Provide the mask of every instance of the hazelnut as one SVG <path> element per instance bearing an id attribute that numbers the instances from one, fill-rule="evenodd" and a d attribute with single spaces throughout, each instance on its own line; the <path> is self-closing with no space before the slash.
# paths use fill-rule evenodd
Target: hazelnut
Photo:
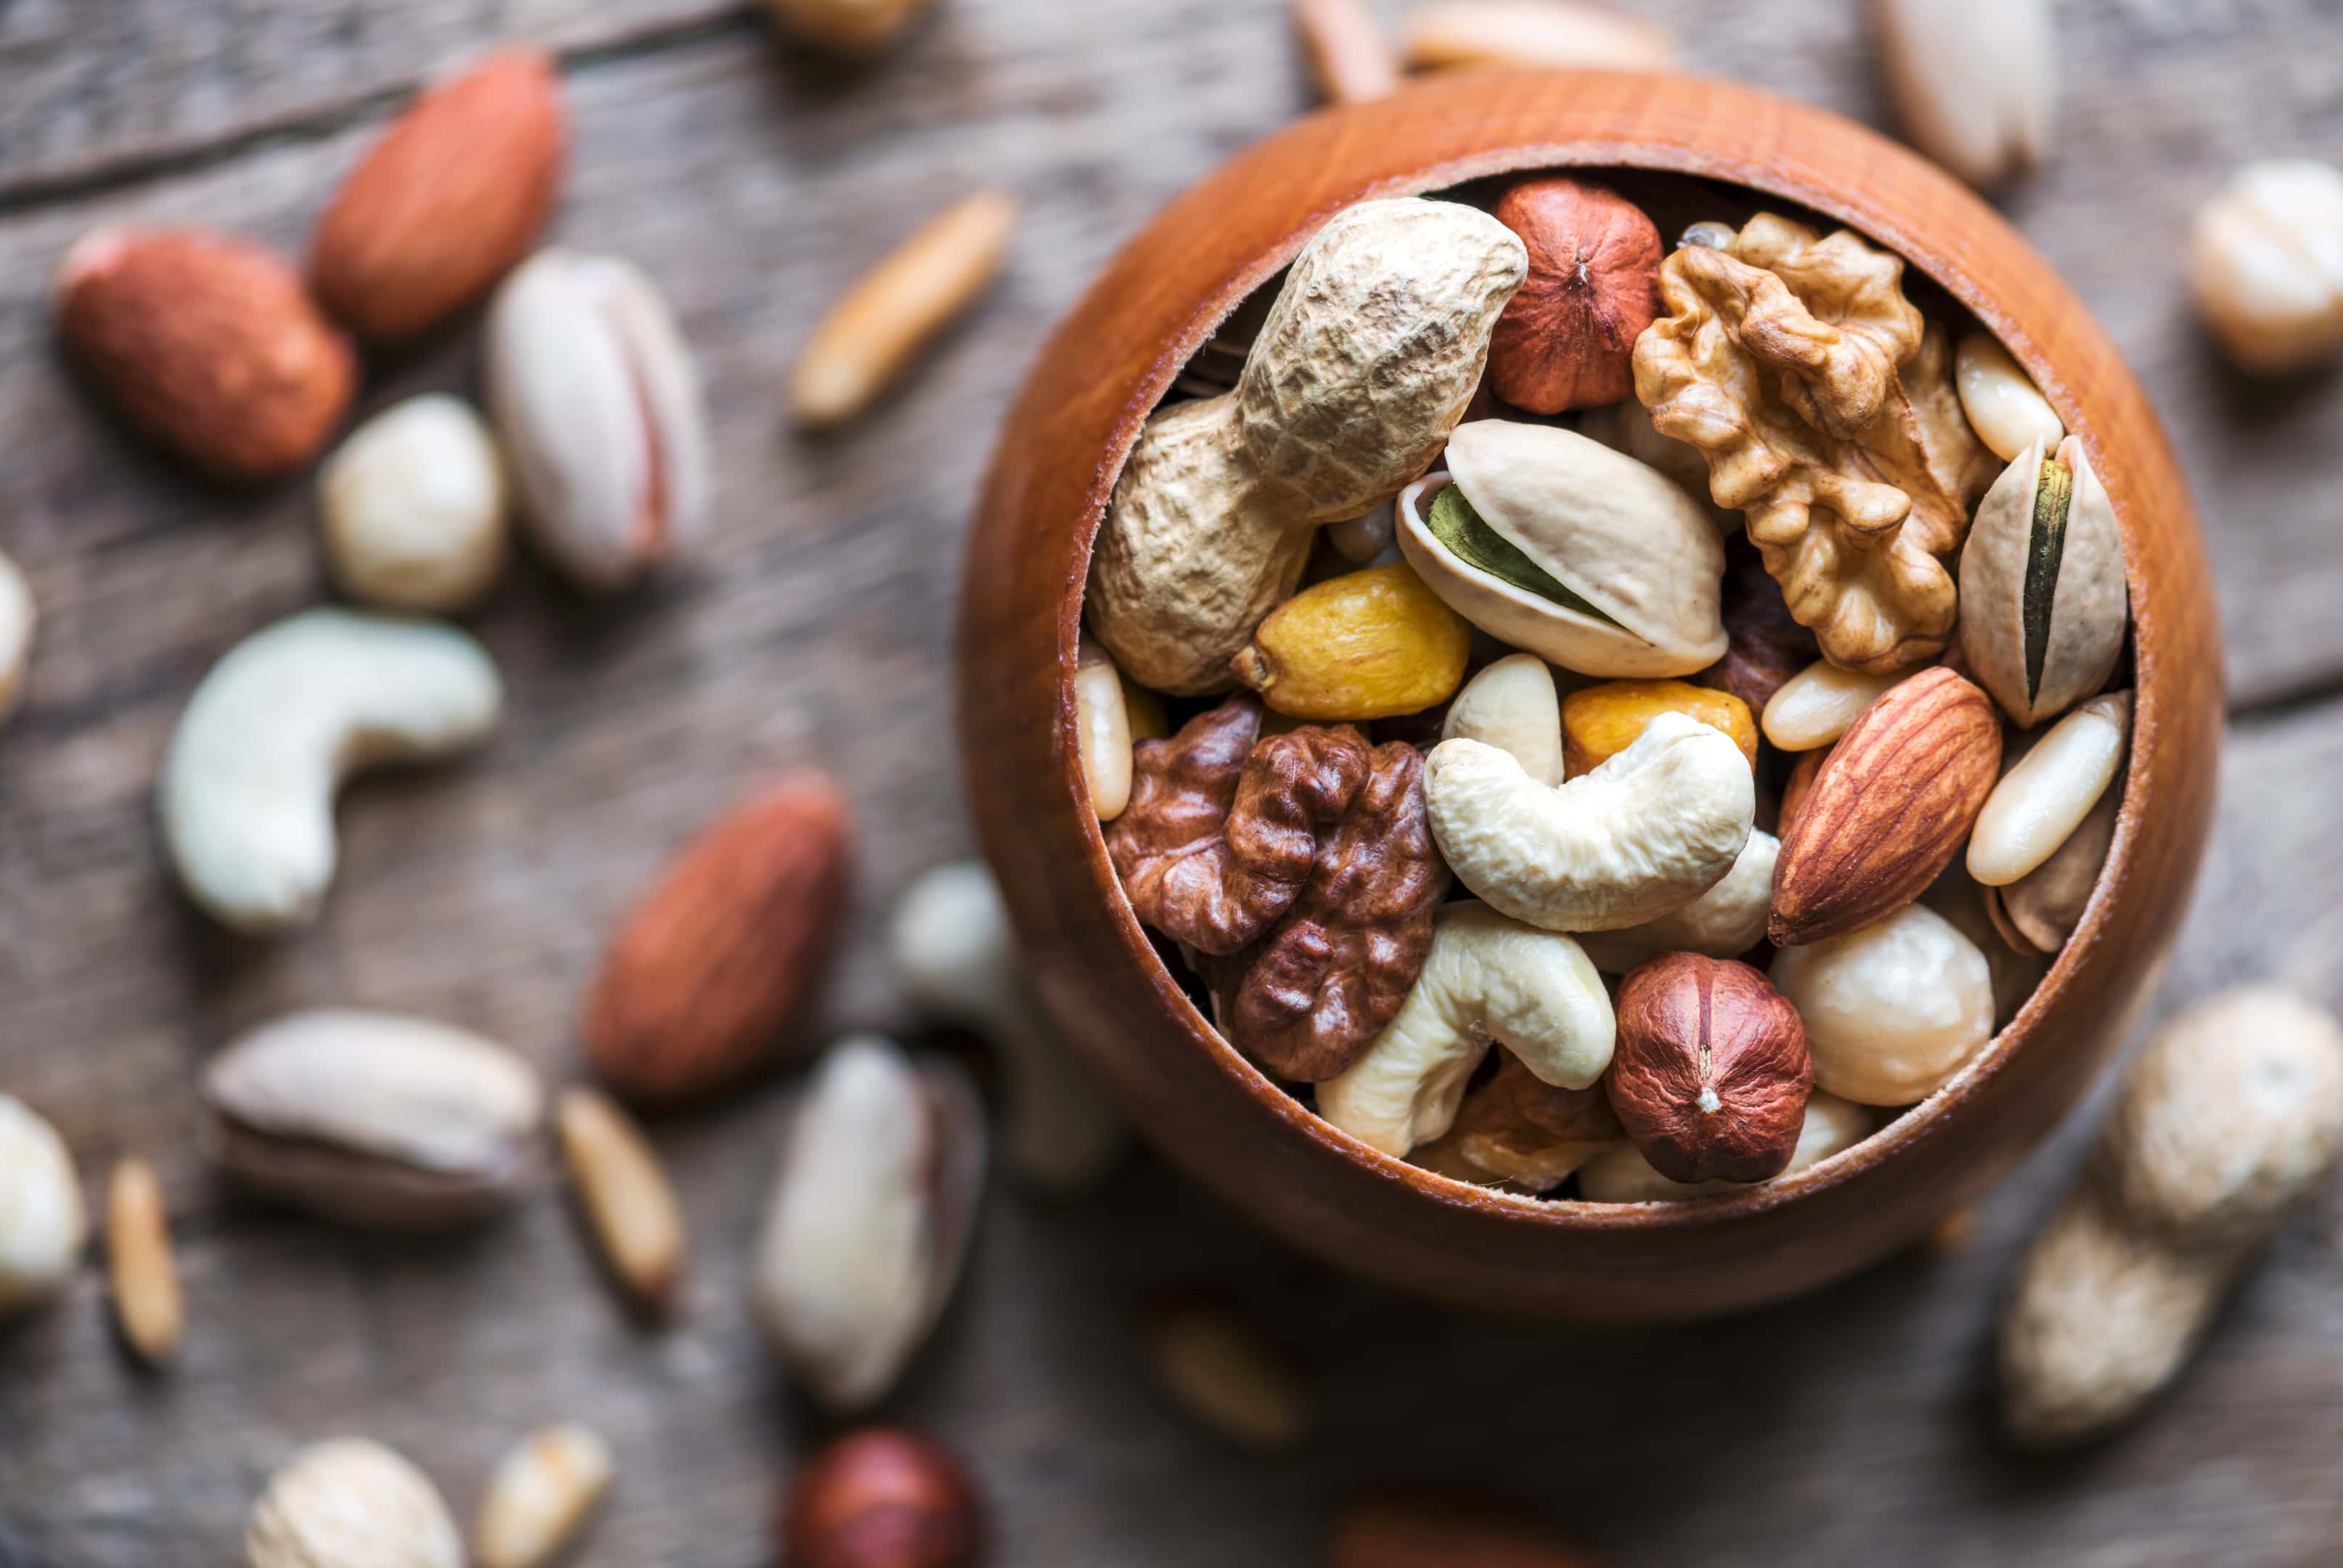
<path id="1" fill-rule="evenodd" d="M 1543 415 L 1614 403 L 1634 395 L 1632 353 L 1635 339 L 1659 313 L 1658 270 L 1664 249 L 1657 228 L 1639 207 L 1611 192 L 1563 178 L 1542 178 L 1516 184 L 1500 199 L 1493 215 L 1522 239 L 1529 256 L 1527 276 L 1496 322 L 1488 356 L 1487 377 L 1497 397 L 1518 407 Z"/>
<path id="2" fill-rule="evenodd" d="M 1617 1043 L 1606 1081 L 1611 1102 L 1627 1133 L 1655 1171 L 1674 1181 L 1755 1182 L 1781 1173 L 1795 1149 L 1814 1078 L 1813 1063 L 1798 1011 L 1759 971 L 1741 963 L 1678 951 L 1654 960 L 1628 973 L 1616 998 Z"/>
<path id="3" fill-rule="evenodd" d="M 823 1451 L 797 1476 L 789 1491 L 781 1529 L 785 1568 L 970 1568 L 981 1560 L 982 1519 L 973 1484 L 958 1462 L 938 1446 L 906 1431 L 873 1427 L 850 1433 Z"/>

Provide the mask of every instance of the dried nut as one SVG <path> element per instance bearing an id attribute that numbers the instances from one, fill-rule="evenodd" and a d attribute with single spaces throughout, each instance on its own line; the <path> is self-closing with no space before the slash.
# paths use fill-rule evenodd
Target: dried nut
<path id="1" fill-rule="evenodd" d="M 1123 670 L 1145 686 L 1178 696 L 1207 692 L 1226 683 L 1229 662 L 1266 614 L 1298 586 L 1317 527 L 1372 511 L 1424 472 L 1438 455 L 1480 382 L 1490 327 L 1521 280 L 1526 264 L 1520 240 L 1489 216 L 1458 204 L 1409 198 L 1363 202 L 1335 214 L 1295 259 L 1230 394 L 1169 406 L 1150 418 L 1121 476 L 1095 542 L 1084 606 L 1092 628 Z"/>
<path id="2" fill-rule="evenodd" d="M 1646 1202 L 1746 1192 L 1745 1184 L 1723 1181 L 1687 1184 L 1670 1181 L 1655 1171 L 1634 1143 L 1622 1141 L 1590 1161 L 1578 1171 L 1579 1197 L 1594 1202 Z M 1878 1112 L 1816 1089 L 1806 1101 L 1802 1123 L 1791 1158 L 1775 1181 L 1798 1174 L 1862 1141 L 1879 1125 Z"/>
<path id="3" fill-rule="evenodd" d="M 1944 565 L 1962 545 L 1972 505 L 1992 478 L 1992 458 L 1970 430 L 1953 386 L 1950 341 L 1903 296 L 1903 259 L 1843 229 L 1827 236 L 1773 214 L 1760 214 L 1739 229 L 1729 249 L 1689 246 L 1672 252 L 1660 267 L 1664 315 L 1638 339 L 1634 358 L 1638 395 L 1659 432 L 1701 447 L 1710 466 L 1712 499 L 1745 514 L 1747 534 L 1779 582 L 1794 618 L 1815 631 L 1824 654 L 1846 668 L 1883 672 L 1935 657 L 1955 627 L 1957 592 Z"/>
<path id="4" fill-rule="evenodd" d="M 243 1035 L 211 1061 L 203 1078 L 213 1156 L 228 1173 L 255 1191 L 325 1218 L 383 1230 L 439 1229 L 477 1221 L 505 1206 L 528 1178 L 544 1097 L 535 1070 L 513 1052 L 468 1031 L 424 1019 L 349 1009 L 294 1013 Z"/>
<path id="5" fill-rule="evenodd" d="M 1779 802 L 1777 820 L 1781 833 L 1787 834 L 1797 815 L 1803 809 L 1815 779 L 1830 756 L 1833 747 L 1827 746 L 1802 753 L 1784 785 Z"/>
<path id="6" fill-rule="evenodd" d="M 336 869 L 335 796 L 345 776 L 377 765 L 445 759 L 483 743 L 501 716 L 502 687 L 496 668 L 478 641 L 455 627 L 322 608 L 303 612 L 247 637 L 216 663 L 191 697 L 166 750 L 157 791 L 160 817 L 175 869 L 190 897 L 218 921 L 241 933 L 272 935 L 313 921 Z"/>
<path id="7" fill-rule="evenodd" d="M 1970 833 L 1998 775 L 2002 730 L 1983 691 L 1947 668 L 1934 666 L 1891 689 L 1865 710 L 1835 746 L 1783 836 L 1768 932 L 1777 945 L 1789 946 L 1847 934 L 1872 924 L 1918 898 L 1952 859 Z"/>
<path id="8" fill-rule="evenodd" d="M 1534 654 L 1513 654 L 1495 661 L 1473 677 L 1451 703 L 1443 722 L 1442 739 L 1469 739 L 1499 748 L 1513 756 L 1532 780 L 1551 787 L 1563 783 L 1564 776 L 1560 710 L 1551 669 Z"/>
<path id="9" fill-rule="evenodd" d="M 2250 374 L 2280 375 L 2303 370 L 2343 353 L 2343 167 L 2299 157 L 2245 165 L 2198 212 L 2192 226 L 2188 259 L 2189 286 L 2197 307 L 2230 360 Z"/>
<path id="10" fill-rule="evenodd" d="M 675 1307 L 687 1263 L 688 1244 L 682 1211 L 659 1158 L 642 1131 L 617 1103 L 594 1090 L 573 1087 L 563 1091 L 557 1102 L 556 1122 L 562 1158 L 601 1257 L 635 1300 L 649 1311 L 660 1313 Z"/>
<path id="11" fill-rule="evenodd" d="M 1815 1072 L 1798 1013 L 1759 971 L 1741 963 L 1672 952 L 1628 973 L 1617 993 L 1617 1046 L 1606 1080 L 1611 1103 L 1629 1138 L 1663 1176 L 1687 1183 L 1715 1180 L 1746 1183 L 1770 1179 L 1786 1167 L 1800 1132 Z"/>
<path id="12" fill-rule="evenodd" d="M 1331 1124 L 1384 1153 L 1399 1157 L 1448 1131 L 1467 1082 L 1493 1042 L 1513 1052 L 1542 1083 L 1583 1090 L 1595 1083 L 1612 1059 L 1615 1024 L 1610 1000 L 1598 974 L 1574 940 L 1505 917 L 1483 905 L 1467 901 L 1447 904 L 1436 913 L 1431 951 L 1417 982 L 1395 1018 L 1345 1071 L 1316 1087 L 1317 1112 Z"/>
<path id="13" fill-rule="evenodd" d="M 876 55 L 896 43 L 934 0 L 768 0 L 781 27 L 801 41 L 845 55 L 863 57 Z"/>
<path id="14" fill-rule="evenodd" d="M 464 1568 L 464 1549 L 456 1524 L 430 1480 L 397 1452 L 368 1439 L 343 1436 L 303 1448 L 274 1473 L 252 1510 L 244 1538 L 245 1568 Z"/>
<path id="15" fill-rule="evenodd" d="M 1101 1178 L 1123 1151 L 1125 1130 L 1084 1063 L 1076 1060 L 1029 984 L 999 888 L 982 863 L 964 860 L 938 867 L 919 878 L 900 894 L 890 924 L 889 950 L 896 974 L 920 1013 L 976 1032 L 990 1046 L 1003 1082 L 1003 1157 L 1013 1173 L 1053 1191 L 1076 1191 Z"/>
<path id="16" fill-rule="evenodd" d="M 584 1016 L 585 1047 L 597 1072 L 616 1093 L 639 1103 L 666 1104 L 704 1098 L 745 1078 L 789 1044 L 785 1030 L 824 973 L 844 900 L 850 859 L 850 818 L 845 799 L 830 780 L 800 773 L 739 804 L 698 834 L 667 866 L 656 886 L 635 906 L 606 953 Z"/>
<path id="17" fill-rule="evenodd" d="M 1846 670 L 1824 660 L 1809 666 L 1779 687 L 1763 711 L 1761 722 L 1765 739 L 1782 750 L 1796 752 L 1831 746 L 1874 700 L 1914 671 L 1866 674 Z"/>
<path id="18" fill-rule="evenodd" d="M 1765 940 L 1780 841 L 1773 835 L 1755 829 L 1728 874 L 1691 903 L 1644 924 L 1614 930 L 1582 933 L 1578 940 L 1589 958 L 1603 973 L 1622 974 L 1664 953 L 1695 953 L 1719 959 L 1738 957 Z"/>
<path id="19" fill-rule="evenodd" d="M 1955 8 L 1926 0 L 1875 0 L 1874 11 L 1888 85 L 1906 131 L 1920 150 L 1971 186 L 1987 190 L 2035 167 L 2046 155 L 2056 90 L 2056 51 L 2048 0 L 1982 0 Z"/>
<path id="20" fill-rule="evenodd" d="M 885 1396 L 937 1319 L 957 1279 L 981 1189 L 985 1160 L 981 1108 L 963 1074 L 940 1063 L 916 1068 L 893 1043 L 873 1035 L 840 1040 L 822 1060 L 793 1117 L 754 1259 L 751 1290 L 756 1315 L 775 1352 L 820 1404 L 838 1414 L 860 1411 Z"/>
<path id="21" fill-rule="evenodd" d="M 814 1458 L 791 1483 L 782 1529 L 782 1568 L 975 1568 L 984 1555 L 984 1522 L 976 1490 L 962 1467 L 939 1446 L 904 1431 L 868 1427 L 838 1440 Z"/>
<path id="22" fill-rule="evenodd" d="M 626 261 L 550 249 L 538 253 L 505 280 L 488 312 L 483 352 L 488 406 L 503 439 L 528 524 L 539 548 L 582 588 L 615 592 L 689 548 L 707 527 L 713 464 L 697 372 L 675 319 L 649 280 Z"/>
<path id="23" fill-rule="evenodd" d="M 1763 715 L 1782 688 L 1817 660 L 1819 648 L 1813 633 L 1792 617 L 1778 584 L 1765 568 L 1762 554 L 1744 539 L 1728 542 L 1726 576 L 1723 587 L 1721 616 L 1728 638 L 1727 651 L 1718 661 L 1692 678 L 1694 684 L 1726 691 L 1740 699 L 1753 715 Z"/>
<path id="24" fill-rule="evenodd" d="M 1006 260 L 1021 211 L 1017 197 L 991 188 L 965 197 L 922 226 L 843 294 L 824 314 L 791 371 L 788 397 L 790 413 L 801 426 L 819 428 L 842 424 L 867 410 L 892 386 L 920 349 L 934 340 L 992 284 Z"/>
<path id="25" fill-rule="evenodd" d="M 1548 427 L 1484 419 L 1458 427 L 1447 451 L 1453 484 L 1436 475 L 1403 493 L 1397 534 L 1403 555 L 1434 590 L 1483 631 L 1579 673 L 1614 678 L 1687 676 L 1715 661 L 1728 647 L 1718 608 L 1725 554 L 1715 525 L 1687 492 L 1659 472 L 1576 433 Z"/>
<path id="26" fill-rule="evenodd" d="M 1307 1393 L 1291 1367 L 1249 1325 L 1223 1310 L 1187 1303 L 1155 1312 L 1146 1329 L 1146 1356 L 1159 1385 L 1182 1411 L 1230 1441 L 1251 1449 L 1272 1451 L 1292 1447 L 1306 1436 L 1312 1422 Z"/>
<path id="27" fill-rule="evenodd" d="M 1237 677 L 1277 712 L 1312 720 L 1361 721 L 1418 712 L 1450 699 L 1463 677 L 1472 631 L 1465 620 L 1430 590 L 1404 562 L 1344 574 L 1304 589 L 1270 613 L 1232 662 Z"/>
<path id="28" fill-rule="evenodd" d="M 1406 64 L 1416 70 L 1492 65 L 1663 72 L 1674 65 L 1675 44 L 1665 29 L 1644 19 L 1579 0 L 1437 0 L 1413 12 L 1403 38 Z"/>
<path id="29" fill-rule="evenodd" d="M 1719 249 L 1729 249 L 1736 239 L 1738 231 L 1734 224 L 1719 220 L 1702 220 L 1688 225 L 1681 233 L 1676 242 L 1678 247 L 1692 246 Z"/>
<path id="30" fill-rule="evenodd" d="M 1627 749 L 1658 713 L 1678 712 L 1719 730 L 1735 742 L 1754 770 L 1756 763 L 1757 729 L 1746 705 L 1730 693 L 1674 680 L 1625 680 L 1603 683 L 1574 691 L 1561 702 L 1567 776 L 1582 776 Z"/>
<path id="31" fill-rule="evenodd" d="M 1692 903 L 1726 876 L 1745 847 L 1754 821 L 1755 797 L 1752 772 L 1739 748 L 1723 733 L 1681 714 L 1667 711 L 1653 719 L 1634 744 L 1593 771 L 1553 789 L 1534 781 L 1509 753 L 1471 739 L 1443 740 L 1425 762 L 1425 787 L 1433 833 L 1457 878 L 1493 908 L 1551 931 L 1611 930 L 1639 925 Z"/>
<path id="32" fill-rule="evenodd" d="M 427 88 L 389 127 L 347 177 L 311 236 L 308 266 L 312 287 L 327 309 L 368 340 L 397 343 L 427 331 L 485 292 L 527 255 L 558 196 L 568 135 L 553 60 L 535 49 L 511 49 L 495 53 L 460 74 Z"/>
<path id="33" fill-rule="evenodd" d="M 2056 953 L 2078 926 L 2106 862 L 2121 809 L 2123 790 L 2109 788 L 2084 820 L 2041 866 L 2008 887 L 1985 890 L 1986 905 L 1997 928 L 2005 924 L 2029 947 L 2043 953 Z"/>
<path id="34" fill-rule="evenodd" d="M 1324 97 L 1336 104 L 1363 102 L 1388 95 L 1398 85 L 1398 64 L 1363 0 L 1292 0 L 1291 14 L 1312 80 Z"/>
<path id="35" fill-rule="evenodd" d="M 1992 1037 L 1995 1010 L 1990 970 L 1983 952 L 1956 928 L 1924 905 L 1909 904 L 1876 923 L 1846 935 L 1783 950 L 1769 971 L 1773 984 L 1795 1005 L 1805 1024 L 1818 1088 L 1860 1104 L 1899 1107 L 1924 1100 L 1966 1065 Z"/>
<path id="36" fill-rule="evenodd" d="M 86 1220 L 79 1181 L 65 1144 L 54 1128 L 20 1101 L 0 1093 L 0 1317 L 31 1307 L 57 1292 L 71 1278 L 86 1239 Z"/>
<path id="37" fill-rule="evenodd" d="M 2120 656 L 2127 622 L 2127 590 L 2121 546 L 2112 505 L 2076 438 L 2068 437 L 2047 460 L 2043 447 L 2029 447 L 2006 471 L 1981 503 L 1961 567 L 1963 615 L 1960 647 L 1975 676 L 2021 729 L 2036 726 L 2104 687 Z"/>
<path id="38" fill-rule="evenodd" d="M 2043 451 L 2055 451 L 2066 435 L 2063 424 L 2030 378 L 1998 339 L 1980 330 L 1964 334 L 1956 351 L 1955 377 L 1963 410 L 1977 437 L 2003 462 L 2011 462 L 2037 443 Z"/>
<path id="39" fill-rule="evenodd" d="M 1120 816 L 1129 802 L 1131 780 L 1131 738 L 1122 678 L 1103 648 L 1085 635 L 1080 640 L 1074 678 L 1076 750 L 1096 819 L 1105 823 Z"/>
<path id="40" fill-rule="evenodd" d="M 1272 773 L 1269 757 L 1259 767 L 1247 767 L 1262 729 L 1261 705 L 1249 696 L 1231 699 L 1188 720 L 1175 737 L 1135 745 L 1131 801 L 1103 835 L 1121 886 L 1138 920 L 1201 953 L 1233 953 L 1256 937 L 1292 901 L 1314 856 L 1317 826 L 1334 811 L 1320 806 L 1322 787 L 1303 792 L 1292 786 L 1314 782 L 1297 766 L 1283 781 Z"/>
<path id="41" fill-rule="evenodd" d="M 508 493 L 502 460 L 488 428 L 466 402 L 435 393 L 408 399 L 375 417 L 342 443 L 319 475 L 319 510 L 328 567 L 337 585 L 352 598 L 387 609 L 450 614 L 472 606 L 490 588 L 508 558 Z"/>
<path id="42" fill-rule="evenodd" d="M 125 1341 L 148 1366 L 161 1368 L 176 1360 L 184 1332 L 184 1303 L 162 1191 L 152 1167 L 145 1160 L 131 1155 L 116 1162 L 107 1190 L 105 1241 L 116 1319 Z"/>
<path id="43" fill-rule="evenodd" d="M 577 1423 L 561 1423 L 535 1431 L 499 1462 L 490 1478 L 475 1522 L 473 1545 L 476 1568 L 543 1568 L 575 1541 L 615 1479 L 615 1462 L 608 1445 L 598 1432 Z"/>
<path id="44" fill-rule="evenodd" d="M 294 268 L 273 252 L 250 243 L 193 230 L 105 231 L 93 232 L 72 246 L 59 267 L 55 307 L 59 336 L 85 377 L 139 433 L 214 478 L 246 484 L 278 478 L 304 466 L 322 448 L 347 409 L 357 377 L 351 347 L 312 306 Z"/>
<path id="45" fill-rule="evenodd" d="M 18 566 L 4 553 L 0 553 L 0 725 L 11 717 L 23 698 L 37 620 L 36 608 L 29 585 Z"/>
<path id="46" fill-rule="evenodd" d="M 1395 523 L 1395 503 L 1386 503 L 1358 516 L 1327 525 L 1323 534 L 1342 559 L 1360 565 L 1377 564 L 1377 559 L 1393 548 Z"/>
<path id="47" fill-rule="evenodd" d="M 2224 992 L 2174 1018 L 2145 1047 L 2107 1123 L 2093 1167 L 2028 1252 L 2003 1317 L 1998 1356 L 2004 1415 L 2015 1437 L 2042 1447 L 2095 1437 L 2132 1415 L 2172 1379 L 2198 1342 L 2232 1281 L 2293 1210 L 2322 1186 L 2343 1150 L 2343 1031 L 2324 1010 L 2283 990 L 2261 985 Z"/>
<path id="48" fill-rule="evenodd" d="M 1469 1180 L 1505 1179 L 1536 1192 L 1558 1187 L 1581 1165 L 1624 1135 L 1602 1083 L 1582 1089 L 1567 1089 L 1541 1082 L 1520 1059 L 1508 1051 L 1502 1053 L 1494 1075 L 1467 1093 L 1444 1143 L 1467 1165 Z M 1419 1163 L 1432 1150 L 1416 1150 Z"/>
<path id="49" fill-rule="evenodd" d="M 1528 276 L 1499 318 L 1488 353 L 1488 384 L 1496 396 L 1513 407 L 1542 415 L 1616 403 L 1634 394 L 1631 357 L 1635 339 L 1658 313 L 1657 269 L 1663 250 L 1658 230 L 1641 208 L 1613 192 L 1558 176 L 1517 182 L 1499 199 L 1493 215 L 1522 238 L 1529 256 Z"/>
<path id="50" fill-rule="evenodd" d="M 2127 744 L 2131 719 L 2131 693 L 2124 692 L 2095 698 L 2066 715 L 2001 779 L 1977 818 L 1966 859 L 1969 875 L 1985 887 L 2006 887 L 2041 867 L 2078 827 L 2117 777 Z"/>

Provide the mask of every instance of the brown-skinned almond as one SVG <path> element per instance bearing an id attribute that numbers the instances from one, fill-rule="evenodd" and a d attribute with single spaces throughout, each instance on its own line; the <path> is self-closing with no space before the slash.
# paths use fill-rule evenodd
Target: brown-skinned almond
<path id="1" fill-rule="evenodd" d="M 1615 1005 L 1618 1037 L 1605 1081 L 1612 1107 L 1630 1139 L 1659 1174 L 1679 1182 L 1764 1181 L 1782 1172 L 1795 1151 L 1814 1081 L 1814 1064 L 1796 1008 L 1751 966 L 1689 952 L 1663 954 L 1631 971 L 1623 980 Z"/>
<path id="2" fill-rule="evenodd" d="M 1999 718 L 1986 692 L 1951 669 L 1936 666 L 1891 687 L 1860 713 L 1823 762 L 1783 831 L 1768 925 L 1769 936 L 1779 946 L 1805 944 L 1862 930 L 1916 900 L 1961 849 L 1998 777 L 2002 743 Z"/>
<path id="3" fill-rule="evenodd" d="M 334 316 L 368 341 L 397 344 L 426 332 L 482 294 L 528 254 L 558 195 L 568 137 L 558 75 L 550 57 L 537 50 L 515 49 L 493 54 L 463 72 L 429 87 L 395 121 L 347 176 L 311 236 L 307 267 L 317 297 Z"/>

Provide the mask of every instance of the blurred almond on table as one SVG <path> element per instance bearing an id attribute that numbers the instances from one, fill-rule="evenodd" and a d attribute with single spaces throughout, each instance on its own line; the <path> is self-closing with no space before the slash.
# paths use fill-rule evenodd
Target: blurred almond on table
<path id="1" fill-rule="evenodd" d="M 1420 7 L 1407 21 L 1403 48 L 1411 69 L 1439 69 L 1470 65 L 1503 65 L 1615 70 L 1667 70 L 1674 65 L 1675 45 L 1665 28 L 1646 19 L 1578 0 L 1444 0 Z"/>
<path id="2" fill-rule="evenodd" d="M 124 1339 L 145 1362 L 158 1369 L 176 1360 L 184 1331 L 184 1304 L 162 1191 L 153 1168 L 143 1159 L 132 1155 L 120 1161 L 114 1169 L 107 1190 L 105 1241 L 115 1313 Z"/>

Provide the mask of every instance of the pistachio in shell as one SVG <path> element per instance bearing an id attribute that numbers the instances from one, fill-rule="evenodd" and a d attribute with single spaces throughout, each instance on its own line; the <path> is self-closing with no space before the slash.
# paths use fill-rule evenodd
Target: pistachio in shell
<path id="1" fill-rule="evenodd" d="M 2122 555 L 2113 508 L 2077 438 L 2069 436 L 2047 457 L 2038 440 L 2018 455 L 1981 501 L 1962 559 L 1960 579 L 1961 645 L 1971 669 L 2015 724 L 2031 729 L 2103 688 L 2120 655 L 2127 613 Z"/>

